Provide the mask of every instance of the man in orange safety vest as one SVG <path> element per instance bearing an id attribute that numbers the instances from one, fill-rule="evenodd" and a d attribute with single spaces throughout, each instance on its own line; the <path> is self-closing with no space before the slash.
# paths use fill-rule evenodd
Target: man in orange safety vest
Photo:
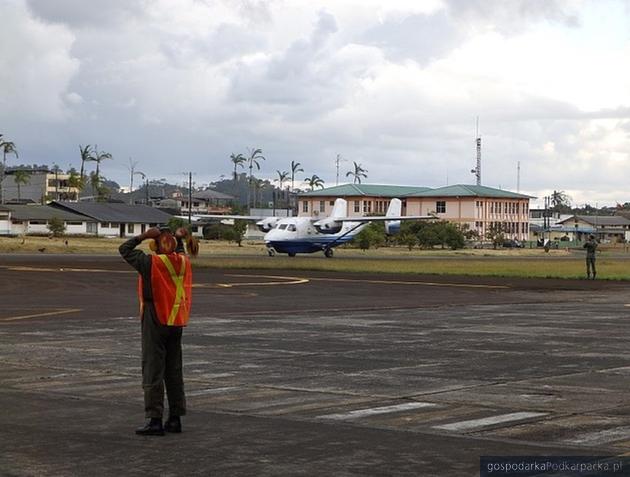
<path id="1" fill-rule="evenodd" d="M 181 433 L 181 418 L 186 412 L 186 406 L 183 377 L 181 340 L 183 327 L 188 323 L 191 304 L 192 275 L 190 261 L 184 252 L 183 240 L 188 237 L 188 230 L 181 228 L 173 235 L 169 229 L 154 227 L 122 244 L 119 249 L 121 256 L 135 269 L 139 272 L 138 293 L 140 303 L 142 346 L 142 381 L 144 396 L 146 423 L 135 431 L 139 435 L 162 435 L 166 432 Z M 150 248 L 156 253 L 149 255 L 136 248 L 146 239 L 151 239 Z M 169 417 L 163 425 L 164 395 L 165 387 L 168 399 Z M 189 240 L 189 246 L 194 243 Z"/>

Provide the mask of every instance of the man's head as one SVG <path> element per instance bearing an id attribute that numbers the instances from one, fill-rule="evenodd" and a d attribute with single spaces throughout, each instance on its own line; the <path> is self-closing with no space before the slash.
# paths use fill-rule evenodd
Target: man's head
<path id="1" fill-rule="evenodd" d="M 590 240 L 595 240 L 595 236 L 592 234 L 590 234 L 589 237 Z"/>
<path id="2" fill-rule="evenodd" d="M 161 228 L 160 233 L 154 240 L 150 245 L 151 250 L 158 254 L 167 254 L 174 253 L 177 246 L 177 242 L 175 238 L 170 229 L 166 228 Z"/>

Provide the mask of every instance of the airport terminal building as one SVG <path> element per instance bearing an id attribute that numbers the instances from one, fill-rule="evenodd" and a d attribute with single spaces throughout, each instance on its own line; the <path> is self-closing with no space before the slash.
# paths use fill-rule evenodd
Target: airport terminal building
<path id="1" fill-rule="evenodd" d="M 433 214 L 440 219 L 462 225 L 467 224 L 470 230 L 476 230 L 483 238 L 493 225 L 500 223 L 508 238 L 524 241 L 529 239 L 529 203 L 531 196 L 484 186 L 458 184 L 436 188 L 363 184 L 346 184 L 300 194 L 298 200 L 299 216 L 324 217 L 331 213 L 335 199 L 342 198 L 348 202 L 347 216 L 363 216 L 373 214 L 385 214 L 391 198 L 400 198 L 403 204 L 402 215 L 426 215 Z"/>

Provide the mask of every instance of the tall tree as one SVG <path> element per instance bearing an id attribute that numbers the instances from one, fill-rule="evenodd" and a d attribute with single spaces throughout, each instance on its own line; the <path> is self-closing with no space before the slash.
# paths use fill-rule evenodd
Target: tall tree
<path id="1" fill-rule="evenodd" d="M 237 169 L 237 167 L 241 167 L 241 168 L 245 167 L 242 165 L 248 160 L 241 154 L 234 154 L 234 153 L 230 155 L 230 159 L 233 164 L 233 180 L 236 182 L 238 178 Z"/>
<path id="2" fill-rule="evenodd" d="M 75 170 L 71 170 L 68 180 L 68 187 L 71 188 L 76 189 L 81 192 L 84 186 L 83 182 L 80 177 Z M 74 199 L 70 198 L 70 200 L 78 200 L 78 193 L 75 195 L 73 194 Z"/>
<path id="3" fill-rule="evenodd" d="M 367 173 L 368 171 L 362 167 L 362 165 L 357 163 L 353 161 L 354 167 L 354 171 L 350 171 L 346 173 L 346 177 L 351 176 L 353 177 L 353 183 L 357 183 L 361 184 L 361 178 L 367 178 Z"/>
<path id="4" fill-rule="evenodd" d="M 315 174 L 308 178 L 305 178 L 305 180 L 311 188 L 311 190 L 313 190 L 317 187 L 324 188 L 324 180 L 322 179 L 318 176 Z"/>
<path id="5" fill-rule="evenodd" d="M 91 148 L 92 146 L 88 144 L 84 147 L 79 144 L 81 158 L 80 179 L 83 184 L 85 183 L 85 162 L 92 160 L 92 152 Z"/>
<path id="6" fill-rule="evenodd" d="M 288 171 L 284 171 L 276 170 L 276 171 L 278 175 L 279 189 L 281 194 L 283 191 L 283 186 L 284 182 L 288 179 L 289 175 Z M 276 195 L 275 188 L 274 190 L 274 214 L 275 212 L 275 199 Z"/>
<path id="7" fill-rule="evenodd" d="M 554 211 L 559 212 L 567 212 L 570 210 L 571 198 L 563 191 L 558 191 L 554 190 L 550 197 L 551 204 Z"/>
<path id="8" fill-rule="evenodd" d="M 17 159 L 18 155 L 17 150 L 13 141 L 7 141 L 3 140 L 3 136 L 4 135 L 0 134 L 0 148 L 3 152 L 2 173 L 0 177 L 0 185 L 4 179 L 5 175 L 6 167 L 6 158 L 7 154 L 13 154 Z M 2 192 L 2 198 L 1 202 L 4 203 L 5 201 L 4 195 Z"/>
<path id="9" fill-rule="evenodd" d="M 110 153 L 104 152 L 103 151 L 99 152 L 96 145 L 94 147 L 93 154 L 90 160 L 95 162 L 97 163 L 96 170 L 96 174 L 100 179 L 100 163 L 104 160 L 109 159 L 113 159 L 112 155 Z"/>
<path id="10" fill-rule="evenodd" d="M 304 172 L 303 168 L 301 168 L 301 164 L 299 162 L 291 161 L 291 188 L 292 192 L 294 189 L 294 185 L 295 175 L 299 172 Z"/>
<path id="11" fill-rule="evenodd" d="M 251 190 L 253 174 L 253 167 L 255 166 L 257 170 L 260 170 L 260 161 L 265 159 L 260 148 L 255 149 L 249 149 L 249 156 L 246 160 L 248 164 L 249 172 L 248 190 L 247 199 L 247 207 L 250 208 Z"/>
<path id="12" fill-rule="evenodd" d="M 14 181 L 17 187 L 18 198 L 18 202 L 22 201 L 21 200 L 21 185 L 27 185 L 30 181 L 30 171 L 20 169 L 20 170 L 15 171 L 14 176 Z"/>
<path id="13" fill-rule="evenodd" d="M 282 190 L 284 182 L 288 179 L 289 175 L 290 174 L 286 171 L 284 171 L 276 170 L 278 176 L 279 188 L 281 190 Z"/>

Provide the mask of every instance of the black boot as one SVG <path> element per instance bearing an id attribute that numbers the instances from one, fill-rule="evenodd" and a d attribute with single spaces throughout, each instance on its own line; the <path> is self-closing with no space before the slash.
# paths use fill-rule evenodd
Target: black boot
<path id="1" fill-rule="evenodd" d="M 166 432 L 175 433 L 181 433 L 182 431 L 181 420 L 179 416 L 169 416 L 168 420 L 166 421 L 164 425 L 164 429 Z"/>
<path id="2" fill-rule="evenodd" d="M 164 436 L 164 430 L 161 418 L 152 418 L 147 420 L 144 426 L 137 428 L 135 432 L 137 435 L 158 436 Z"/>

